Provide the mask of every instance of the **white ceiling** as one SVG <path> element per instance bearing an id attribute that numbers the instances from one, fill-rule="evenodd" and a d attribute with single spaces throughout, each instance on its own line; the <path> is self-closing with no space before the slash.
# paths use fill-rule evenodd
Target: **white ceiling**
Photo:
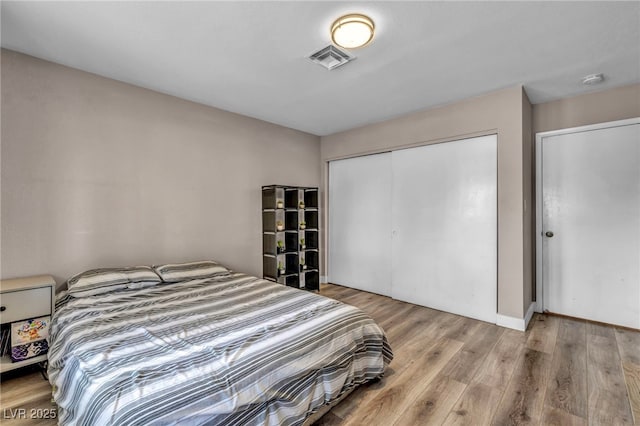
<path id="1" fill-rule="evenodd" d="M 598 90 L 640 82 L 640 2 L 357 2 L 298 1 L 280 2 L 24 2 L 2 1 L 1 18 L 3 47 L 154 90 L 319 135 L 329 134 L 523 83 L 533 104 Z M 334 19 L 347 11 L 371 15 L 378 29 L 372 44 L 352 51 L 359 59 L 331 72 L 306 60 L 306 56 L 329 44 L 328 28 Z M 586 74 L 603 72 L 607 80 L 598 86 L 583 86 L 580 81 Z"/>

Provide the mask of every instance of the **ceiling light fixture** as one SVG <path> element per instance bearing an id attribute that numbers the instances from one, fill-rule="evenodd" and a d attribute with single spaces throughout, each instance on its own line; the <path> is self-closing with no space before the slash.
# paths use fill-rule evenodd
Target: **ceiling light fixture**
<path id="1" fill-rule="evenodd" d="M 373 39 L 375 27 L 373 21 L 367 16 L 359 14 L 348 14 L 337 19 L 331 26 L 331 38 L 334 44 L 347 49 L 351 49 L 361 47 L 366 45 Z"/>
<path id="2" fill-rule="evenodd" d="M 602 73 L 598 73 L 600 74 L 594 74 L 586 76 L 582 79 L 582 83 L 586 85 L 592 85 L 597 84 L 603 81 L 604 77 Z"/>

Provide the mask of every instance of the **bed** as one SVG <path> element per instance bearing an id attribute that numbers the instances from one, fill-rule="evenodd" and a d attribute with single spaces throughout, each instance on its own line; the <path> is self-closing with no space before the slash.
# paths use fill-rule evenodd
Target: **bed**
<path id="1" fill-rule="evenodd" d="M 209 277 L 116 288 L 112 291 L 71 296 L 67 291 L 60 294 L 50 328 L 48 373 L 61 424 L 78 425 L 177 424 L 221 424 L 299 425 L 361 384 L 381 377 L 393 354 L 382 329 L 369 317 L 358 309 L 326 297 L 236 272 Z"/>

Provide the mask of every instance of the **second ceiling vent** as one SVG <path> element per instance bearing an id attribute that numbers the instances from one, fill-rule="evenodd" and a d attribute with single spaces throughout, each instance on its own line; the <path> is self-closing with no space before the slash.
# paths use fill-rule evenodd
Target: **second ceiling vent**
<path id="1" fill-rule="evenodd" d="M 329 70 L 334 69 L 357 58 L 338 48 L 333 45 L 330 45 L 310 55 L 309 58 L 312 62 L 319 64 Z"/>

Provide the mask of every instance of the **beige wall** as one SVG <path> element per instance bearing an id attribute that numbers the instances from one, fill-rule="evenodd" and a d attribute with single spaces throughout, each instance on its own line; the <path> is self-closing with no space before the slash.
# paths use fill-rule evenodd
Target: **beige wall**
<path id="1" fill-rule="evenodd" d="M 500 314 L 518 318 L 524 318 L 523 301 L 531 295 L 525 295 L 524 270 L 525 257 L 524 242 L 524 222 L 523 201 L 532 199 L 534 195 L 524 192 L 523 145 L 523 116 L 528 100 L 524 100 L 522 87 L 518 86 L 438 108 L 434 108 L 387 121 L 321 138 L 321 157 L 325 164 L 323 171 L 323 186 L 327 187 L 327 171 L 326 162 L 330 160 L 406 147 L 494 133 L 498 133 L 498 310 Z"/>
<path id="2" fill-rule="evenodd" d="M 523 263 L 524 267 L 523 274 L 524 287 L 523 296 L 523 308 L 525 315 L 531 303 L 535 298 L 535 187 L 535 147 L 532 130 L 532 106 L 526 94 L 523 89 L 522 105 L 523 147 L 523 179 L 524 211 L 523 226 L 524 230 L 523 241 L 524 258 Z"/>
<path id="3" fill-rule="evenodd" d="M 1 207 L 1 276 L 5 278 L 44 273 L 53 274 L 59 283 L 74 273 L 90 268 L 214 258 L 232 267 L 258 276 L 262 276 L 260 185 L 275 183 L 315 186 L 320 184 L 320 145 L 318 137 L 151 91 L 9 51 L 2 50 Z"/>
<path id="4" fill-rule="evenodd" d="M 635 84 L 583 95 L 546 103 L 534 105 L 533 110 L 533 129 L 534 133 L 567 128 L 632 118 L 640 117 L 640 84 Z"/>

